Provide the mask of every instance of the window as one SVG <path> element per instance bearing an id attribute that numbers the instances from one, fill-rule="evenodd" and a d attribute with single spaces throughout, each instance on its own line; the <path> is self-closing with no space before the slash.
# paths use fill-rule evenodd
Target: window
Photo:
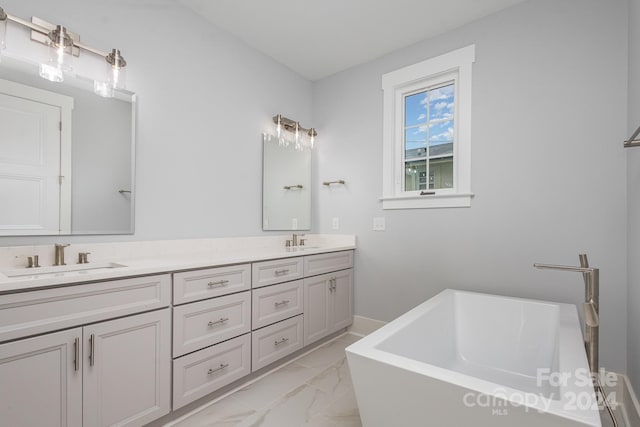
<path id="1" fill-rule="evenodd" d="M 475 59 L 475 47 L 472 45 L 383 75 L 382 84 L 384 93 L 383 142 L 383 209 L 396 209 L 450 207 L 469 207 L 471 202 L 470 181 L 470 125 L 471 103 L 471 66 Z"/>

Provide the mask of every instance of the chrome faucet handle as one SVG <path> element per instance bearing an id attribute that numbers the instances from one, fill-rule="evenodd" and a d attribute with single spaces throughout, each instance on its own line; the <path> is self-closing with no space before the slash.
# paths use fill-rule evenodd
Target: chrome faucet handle
<path id="1" fill-rule="evenodd" d="M 88 256 L 88 255 L 92 253 L 89 252 L 79 252 L 78 255 L 78 264 L 85 264 L 89 263 Z"/>
<path id="2" fill-rule="evenodd" d="M 300 241 L 300 246 L 304 246 L 305 245 L 305 241 L 308 239 L 301 238 Z"/>
<path id="3" fill-rule="evenodd" d="M 292 240 L 288 239 L 285 242 L 285 247 L 291 247 L 292 245 Z"/>

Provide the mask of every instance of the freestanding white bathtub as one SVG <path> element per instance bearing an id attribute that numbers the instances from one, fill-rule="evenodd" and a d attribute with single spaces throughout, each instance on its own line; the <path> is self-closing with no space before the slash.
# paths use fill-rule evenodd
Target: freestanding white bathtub
<path id="1" fill-rule="evenodd" d="M 346 352 L 362 421 L 365 427 L 436 426 L 440 427 L 489 426 L 493 427 L 584 426 L 601 426 L 595 393 L 589 374 L 580 325 L 575 306 L 562 304 L 450 290 L 447 289 L 347 348 Z"/>

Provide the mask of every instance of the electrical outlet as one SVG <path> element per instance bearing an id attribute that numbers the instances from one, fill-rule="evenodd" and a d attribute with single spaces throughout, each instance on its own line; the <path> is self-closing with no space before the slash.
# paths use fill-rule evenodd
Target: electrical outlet
<path id="1" fill-rule="evenodd" d="M 385 231 L 386 229 L 386 224 L 385 217 L 374 217 L 373 220 L 373 230 L 376 231 Z"/>
<path id="2" fill-rule="evenodd" d="M 332 220 L 332 229 L 335 230 L 339 230 L 339 218 L 337 217 L 333 217 Z"/>

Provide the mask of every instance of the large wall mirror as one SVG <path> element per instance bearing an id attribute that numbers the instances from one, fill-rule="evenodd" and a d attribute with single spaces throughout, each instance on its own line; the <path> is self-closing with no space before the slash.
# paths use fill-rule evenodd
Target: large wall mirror
<path id="1" fill-rule="evenodd" d="M 307 146 L 298 145 L 269 134 L 263 134 L 263 230 L 309 230 L 311 226 L 311 149 Z"/>
<path id="2" fill-rule="evenodd" d="M 116 91 L 114 98 L 103 98 L 93 93 L 93 80 L 65 75 L 64 83 L 53 83 L 39 77 L 37 65 L 5 57 L 0 64 L 0 198 L 3 207 L 0 211 L 0 235 L 131 234 L 134 230 L 134 212 L 135 94 L 125 91 Z"/>

